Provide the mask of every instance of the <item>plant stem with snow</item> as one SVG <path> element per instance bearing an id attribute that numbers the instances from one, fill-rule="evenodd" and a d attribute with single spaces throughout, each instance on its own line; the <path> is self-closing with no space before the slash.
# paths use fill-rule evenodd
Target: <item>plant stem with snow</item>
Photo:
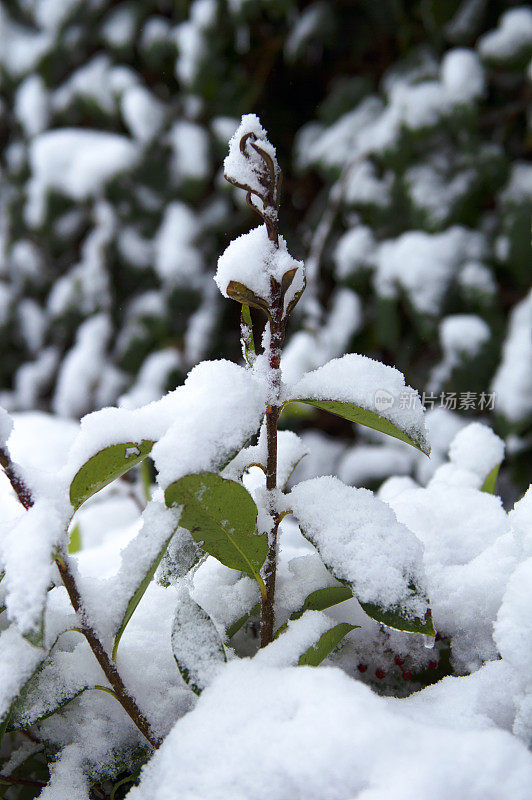
<path id="1" fill-rule="evenodd" d="M 66 554 L 57 554 L 55 560 L 64 585 L 72 605 L 80 621 L 80 631 L 84 636 L 113 690 L 114 695 L 138 729 L 153 747 L 157 748 L 161 742 L 159 738 L 154 735 L 145 716 L 123 682 L 117 669 L 95 631 L 95 627 L 91 623 L 86 612 L 73 570 Z M 35 504 L 31 492 L 13 463 L 7 447 L 1 447 L 0 452 L 0 463 L 21 505 L 28 511 Z"/>

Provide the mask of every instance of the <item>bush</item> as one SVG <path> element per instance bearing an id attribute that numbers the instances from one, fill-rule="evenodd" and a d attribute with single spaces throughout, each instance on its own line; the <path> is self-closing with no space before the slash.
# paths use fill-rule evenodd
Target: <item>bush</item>
<path id="1" fill-rule="evenodd" d="M 3 484 L 6 523 L 0 553 L 3 571 L 1 735 L 6 760 L 0 777 L 11 796 L 53 798 L 254 797 L 260 784 L 272 798 L 360 796 L 389 797 L 392 790 L 408 797 L 525 798 L 532 775 L 532 759 L 526 749 L 532 727 L 528 657 L 532 635 L 525 609 L 530 605 L 530 490 L 507 515 L 494 491 L 505 444 L 486 426 L 476 422 L 461 429 L 452 441 L 447 459 L 423 488 L 408 477 L 390 477 L 376 495 L 327 476 L 287 484 L 305 449 L 298 435 L 277 426 L 284 407 L 298 402 L 370 428 L 428 454 L 421 400 L 398 370 L 354 353 L 335 358 L 293 381 L 282 379 L 282 349 L 288 318 L 305 296 L 305 266 L 290 255 L 278 225 L 281 176 L 275 152 L 256 116 L 247 114 L 231 141 L 225 177 L 243 190 L 264 224 L 234 240 L 219 259 L 216 281 L 222 294 L 242 304 L 241 340 L 246 367 L 224 360 L 200 362 L 179 388 L 138 409 L 106 408 L 84 417 L 80 426 L 38 418 L 39 439 L 54 442 L 39 456 L 33 452 L 35 437 L 20 438 L 5 411 L 0 416 L 0 459 L 9 484 Z M 266 314 L 261 350 L 256 349 L 250 305 Z"/>

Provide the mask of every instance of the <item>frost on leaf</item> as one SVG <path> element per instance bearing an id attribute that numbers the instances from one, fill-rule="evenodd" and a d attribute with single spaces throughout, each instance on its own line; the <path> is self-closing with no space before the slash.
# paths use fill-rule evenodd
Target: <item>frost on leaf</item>
<path id="1" fill-rule="evenodd" d="M 423 595 L 424 575 L 422 564 L 422 545 L 415 535 L 397 520 L 392 510 L 368 490 L 349 487 L 334 477 L 324 477 L 306 481 L 293 488 L 290 494 L 290 504 L 305 536 L 318 550 L 324 563 L 337 579 L 350 587 L 368 615 L 390 626 L 404 630 L 433 633 L 427 601 Z"/>
<path id="2" fill-rule="evenodd" d="M 189 597 L 188 590 L 183 589 L 179 594 L 177 607 L 172 630 L 172 651 L 180 672 L 185 681 L 196 694 L 200 694 L 203 689 L 214 677 L 218 671 L 221 664 L 226 661 L 224 646 L 213 622 L 203 609 Z"/>

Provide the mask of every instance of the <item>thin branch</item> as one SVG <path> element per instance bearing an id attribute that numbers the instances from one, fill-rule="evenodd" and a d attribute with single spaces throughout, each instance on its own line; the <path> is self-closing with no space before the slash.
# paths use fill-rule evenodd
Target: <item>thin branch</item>
<path id="1" fill-rule="evenodd" d="M 153 747 L 157 748 L 161 742 L 152 732 L 148 722 L 133 698 L 126 688 L 116 668 L 97 635 L 93 626 L 89 623 L 76 582 L 68 561 L 68 555 L 56 556 L 56 563 L 72 605 L 80 620 L 82 632 L 115 693 L 118 700 L 139 730 Z M 30 489 L 24 482 L 12 461 L 7 448 L 0 448 L 0 463 L 21 503 L 27 511 L 34 503 Z"/>
<path id="2" fill-rule="evenodd" d="M 88 621 L 82 601 L 72 570 L 69 565 L 67 555 L 55 558 L 57 566 L 73 607 L 81 621 L 81 630 L 121 705 L 139 730 L 153 747 L 157 748 L 161 743 L 160 739 L 154 736 L 147 720 L 134 699 L 125 686 L 116 668 L 93 628 Z"/>
<path id="3" fill-rule="evenodd" d="M 31 492 L 20 475 L 16 466 L 12 461 L 7 447 L 0 447 L 0 465 L 3 469 L 8 479 L 20 502 L 27 511 L 34 503 Z"/>
<path id="4" fill-rule="evenodd" d="M 13 777 L 0 774 L 0 783 L 3 783 L 11 785 L 30 786 L 28 787 L 42 788 L 46 786 L 46 782 Z"/>

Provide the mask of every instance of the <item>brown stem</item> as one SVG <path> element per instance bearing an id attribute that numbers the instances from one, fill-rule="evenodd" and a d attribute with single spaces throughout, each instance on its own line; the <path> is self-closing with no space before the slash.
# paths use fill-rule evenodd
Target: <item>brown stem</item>
<path id="1" fill-rule="evenodd" d="M 154 736 L 146 719 L 133 698 L 127 690 L 117 670 L 95 632 L 93 628 L 88 622 L 77 585 L 66 556 L 56 556 L 56 563 L 72 605 L 80 619 L 82 632 L 122 706 L 139 730 L 153 747 L 157 748 L 162 741 Z M 12 461 L 7 448 L 0 448 L 0 463 L 14 490 L 21 504 L 28 510 L 34 502 L 30 489 L 24 482 Z"/>
<path id="2" fill-rule="evenodd" d="M 26 510 L 30 508 L 34 502 L 29 489 L 25 484 L 23 480 L 20 476 L 16 467 L 12 461 L 8 450 L 4 447 L 0 447 L 0 463 L 8 479 L 20 502 Z"/>
<path id="3" fill-rule="evenodd" d="M 267 405 L 266 414 L 267 461 L 266 468 L 266 488 L 270 497 L 270 510 L 273 520 L 273 525 L 268 538 L 268 552 L 263 571 L 266 589 L 266 595 L 262 601 L 261 624 L 261 647 L 265 647 L 273 640 L 275 620 L 274 608 L 277 561 L 277 541 L 280 518 L 276 509 L 275 492 L 277 485 L 277 427 L 280 411 L 279 401 L 281 381 L 280 366 L 281 351 L 284 338 L 285 324 L 282 314 L 283 299 L 280 285 L 276 283 L 272 286 L 273 296 L 271 305 L 270 338 L 268 358 L 271 371 L 274 394 L 276 402 Z"/>
<path id="4" fill-rule="evenodd" d="M 0 774 L 0 783 L 3 783 L 12 785 L 29 786 L 29 787 L 42 788 L 46 786 L 45 782 L 20 778 L 13 777 Z"/>
<path id="5" fill-rule="evenodd" d="M 73 607 L 80 619 L 82 632 L 86 639 L 121 705 L 139 730 L 155 749 L 161 744 L 161 740 L 152 733 L 149 723 L 133 698 L 125 686 L 116 668 L 93 628 L 87 621 L 86 615 L 77 585 L 66 556 L 56 558 L 57 566 Z"/>

